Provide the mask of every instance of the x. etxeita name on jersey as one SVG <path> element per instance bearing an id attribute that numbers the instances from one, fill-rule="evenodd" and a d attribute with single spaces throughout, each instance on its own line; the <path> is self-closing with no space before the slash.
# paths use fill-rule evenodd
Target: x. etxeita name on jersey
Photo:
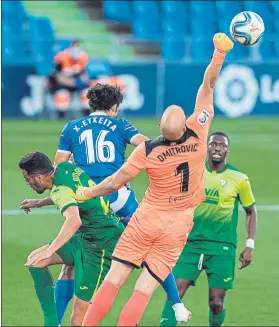
<path id="1" fill-rule="evenodd" d="M 89 117 L 81 121 L 81 125 L 79 126 L 76 125 L 72 128 L 77 132 L 79 132 L 82 128 L 87 126 L 90 124 L 96 123 L 97 124 L 101 124 L 107 127 L 112 131 L 116 131 L 114 130 L 118 127 L 117 126 L 116 124 L 112 124 L 114 123 L 108 119 L 104 117 Z"/>

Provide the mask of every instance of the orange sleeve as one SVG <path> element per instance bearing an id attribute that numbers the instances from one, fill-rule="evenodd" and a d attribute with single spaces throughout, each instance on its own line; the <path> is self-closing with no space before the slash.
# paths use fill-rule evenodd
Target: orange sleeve
<path id="1" fill-rule="evenodd" d="M 81 70 L 84 70 L 86 67 L 88 63 L 88 55 L 85 53 L 84 53 L 79 57 L 78 62 L 78 64 Z"/>
<path id="2" fill-rule="evenodd" d="M 145 153 L 145 142 L 142 142 L 131 154 L 128 158 L 126 163 L 122 166 L 128 173 L 130 175 L 135 178 L 140 172 L 142 170 L 146 168 L 146 163 L 147 159 Z"/>
<path id="3" fill-rule="evenodd" d="M 61 58 L 62 60 L 63 55 L 62 51 L 60 52 L 54 57 L 54 61 L 56 64 L 61 63 Z"/>
<path id="4" fill-rule="evenodd" d="M 200 86 L 196 99 L 195 108 L 194 112 L 187 120 L 187 126 L 195 131 L 200 138 L 205 139 L 207 138 L 213 117 L 214 117 L 213 98 L 213 88 L 212 91 L 205 90 L 203 86 Z"/>

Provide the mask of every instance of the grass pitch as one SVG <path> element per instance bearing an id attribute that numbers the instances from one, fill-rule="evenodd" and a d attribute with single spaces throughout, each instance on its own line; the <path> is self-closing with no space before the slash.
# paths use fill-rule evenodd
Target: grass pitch
<path id="1" fill-rule="evenodd" d="M 249 175 L 259 209 L 259 225 L 254 260 L 251 266 L 242 271 L 236 271 L 235 289 L 227 294 L 225 303 L 227 310 L 226 326 L 279 326 L 279 276 L 278 251 L 279 211 L 278 172 L 279 162 L 279 119 L 245 119 L 229 120 L 216 118 L 210 130 L 227 132 L 231 140 L 231 152 L 228 161 Z M 27 255 L 34 249 L 53 239 L 59 230 L 64 218 L 58 214 L 50 214 L 39 209 L 30 215 L 20 214 L 17 209 L 24 198 L 33 198 L 38 196 L 25 184 L 17 165 L 20 158 L 29 151 L 41 150 L 54 159 L 60 133 L 63 127 L 63 122 L 5 121 L 2 124 L 2 286 L 2 326 L 42 326 L 42 315 L 35 294 L 31 278 L 24 265 Z M 206 277 L 202 275 L 196 287 L 191 288 L 184 301 L 194 314 L 189 326 L 208 326 L 207 287 Z M 156 291 L 140 324 L 142 326 L 158 326 L 165 296 L 161 288 Z M 130 295 L 138 273 L 135 272 L 130 281 L 121 291 L 109 315 L 103 322 L 103 326 L 116 325 L 119 312 Z M 159 130 L 154 119 L 131 121 L 144 133 L 151 138 L 159 134 Z M 145 173 L 141 173 L 132 184 L 139 198 L 143 196 L 148 183 Z M 239 220 L 239 252 L 243 249 L 245 242 L 244 214 L 241 212 Z M 70 306 L 64 320 L 64 325 L 69 325 Z M 51 268 L 55 279 L 59 271 L 59 267 Z M 126 153 L 132 151 L 131 146 Z M 270 205 L 278 205 L 277 208 Z"/>

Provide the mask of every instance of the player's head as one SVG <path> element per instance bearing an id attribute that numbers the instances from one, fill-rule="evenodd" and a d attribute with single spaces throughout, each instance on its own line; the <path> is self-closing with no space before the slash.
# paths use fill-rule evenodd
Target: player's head
<path id="1" fill-rule="evenodd" d="M 184 112 L 182 108 L 178 106 L 174 105 L 171 105 L 165 110 L 159 123 L 160 128 L 162 136 L 171 141 L 177 140 L 183 135 L 186 130 L 186 117 Z"/>
<path id="2" fill-rule="evenodd" d="M 109 116 L 116 117 L 118 113 L 118 109 L 123 100 L 123 95 L 121 91 L 120 87 L 114 86 L 107 84 L 102 84 L 98 83 L 91 88 L 87 93 L 87 97 L 89 101 L 89 105 L 91 112 L 100 111 L 106 112 Z"/>
<path id="3" fill-rule="evenodd" d="M 54 171 L 53 165 L 51 161 L 44 153 L 40 152 L 32 152 L 25 155 L 19 162 L 19 167 L 21 170 L 26 183 L 28 185 L 35 191 L 41 195 L 46 189 L 52 188 L 52 175 Z"/>
<path id="4" fill-rule="evenodd" d="M 214 132 L 209 136 L 208 141 L 208 156 L 209 160 L 216 164 L 223 163 L 226 159 L 226 158 L 229 153 L 229 139 L 227 135 L 225 133 L 221 132 Z"/>

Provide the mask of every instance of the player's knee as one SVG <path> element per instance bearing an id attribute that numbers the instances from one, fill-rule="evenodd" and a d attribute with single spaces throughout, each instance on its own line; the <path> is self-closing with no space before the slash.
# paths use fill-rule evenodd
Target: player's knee
<path id="1" fill-rule="evenodd" d="M 105 279 L 113 284 L 118 286 L 120 288 L 123 286 L 129 277 L 133 270 L 133 267 L 128 265 L 126 265 L 116 261 L 112 261 L 111 267 L 105 278 Z"/>
<path id="2" fill-rule="evenodd" d="M 224 308 L 224 303 L 222 298 L 218 297 L 211 297 L 209 300 L 209 304 L 210 310 L 214 315 L 218 314 L 222 312 Z"/>
<path id="3" fill-rule="evenodd" d="M 135 290 L 143 292 L 151 296 L 153 296 L 152 295 L 156 289 L 160 284 L 149 272 L 146 267 L 144 267 L 141 274 L 136 282 L 134 289 Z"/>
<path id="4" fill-rule="evenodd" d="M 73 280 L 74 278 L 74 266 L 63 265 L 58 279 L 61 280 Z"/>

